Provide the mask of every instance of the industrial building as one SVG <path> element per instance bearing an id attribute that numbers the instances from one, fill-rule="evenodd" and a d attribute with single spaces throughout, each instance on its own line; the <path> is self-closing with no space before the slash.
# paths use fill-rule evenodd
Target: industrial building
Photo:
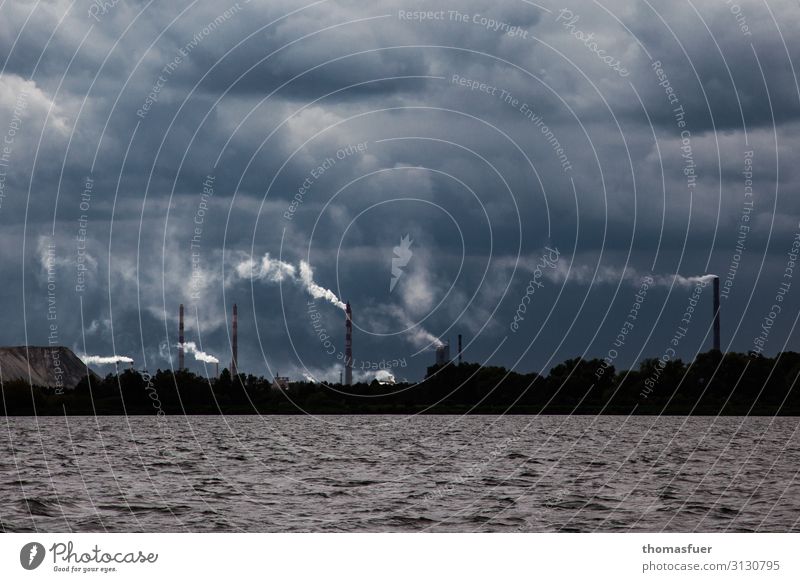
<path id="1" fill-rule="evenodd" d="M 275 375 L 272 385 L 272 388 L 276 390 L 288 390 L 289 388 L 290 381 L 289 377 L 279 376 L 281 375 Z"/>

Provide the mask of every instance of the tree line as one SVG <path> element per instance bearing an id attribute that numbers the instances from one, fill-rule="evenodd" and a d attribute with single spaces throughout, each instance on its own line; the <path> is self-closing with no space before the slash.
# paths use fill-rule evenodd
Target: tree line
<path id="1" fill-rule="evenodd" d="M 287 388 L 279 389 L 267 378 L 245 374 L 232 376 L 226 368 L 218 378 L 209 379 L 187 371 L 158 370 L 154 375 L 128 370 L 102 378 L 87 375 L 74 389 L 58 394 L 54 389 L 7 381 L 2 388 L 2 411 L 4 415 L 239 414 L 417 414 L 595 414 L 800 415 L 800 393 L 796 388 L 800 367 L 800 353 L 783 351 L 772 358 L 761 355 L 712 351 L 700 354 L 691 363 L 646 359 L 634 370 L 618 371 L 605 360 L 574 358 L 557 365 L 546 375 L 513 372 L 501 367 L 450 363 L 429 368 L 422 383 L 382 385 L 377 382 L 350 385 L 291 382 Z"/>

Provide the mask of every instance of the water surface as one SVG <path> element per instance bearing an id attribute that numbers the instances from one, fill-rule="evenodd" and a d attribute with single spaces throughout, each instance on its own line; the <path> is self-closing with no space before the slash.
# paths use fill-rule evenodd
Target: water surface
<path id="1" fill-rule="evenodd" d="M 193 417 L 54 417 L 1 419 L 6 429 L 0 447 L 0 529 L 7 531 L 161 531 L 333 532 L 432 531 L 797 531 L 800 514 L 798 418 L 487 416 L 353 416 Z"/>

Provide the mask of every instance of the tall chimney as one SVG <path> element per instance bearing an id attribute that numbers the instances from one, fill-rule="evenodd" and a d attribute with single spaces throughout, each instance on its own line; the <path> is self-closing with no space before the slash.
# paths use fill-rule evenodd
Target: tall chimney
<path id="1" fill-rule="evenodd" d="M 719 351 L 721 350 L 720 329 L 720 282 L 719 277 L 715 276 L 713 278 L 713 349 Z"/>
<path id="2" fill-rule="evenodd" d="M 183 347 L 185 339 L 184 336 L 184 305 L 180 303 L 179 310 L 179 336 L 178 340 L 179 344 L 178 349 L 178 370 L 184 370 L 185 361 L 184 356 L 185 356 Z"/>
<path id="3" fill-rule="evenodd" d="M 460 333 L 458 336 L 458 364 L 461 365 L 462 363 L 462 336 Z"/>
<path id="4" fill-rule="evenodd" d="M 352 349 L 352 312 L 349 300 L 346 304 L 346 327 L 345 350 L 345 385 L 352 385 L 352 366 L 353 362 Z"/>
<path id="5" fill-rule="evenodd" d="M 233 304 L 232 327 L 232 348 L 231 373 L 233 377 L 238 373 L 238 311 L 237 304 Z"/>

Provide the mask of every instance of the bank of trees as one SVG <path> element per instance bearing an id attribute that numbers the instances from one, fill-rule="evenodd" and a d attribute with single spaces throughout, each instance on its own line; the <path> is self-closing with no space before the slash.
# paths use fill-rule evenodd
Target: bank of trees
<path id="1" fill-rule="evenodd" d="M 800 371 L 800 354 L 788 351 L 771 358 L 750 354 L 711 352 L 700 354 L 691 365 L 677 360 L 666 363 L 652 359 L 644 360 L 637 369 L 619 372 L 601 360 L 572 359 L 554 367 L 546 377 L 535 373 L 521 374 L 497 367 L 468 363 L 429 368 L 425 380 L 417 384 L 380 385 L 376 382 L 351 386 L 328 386 L 306 382 L 292 383 L 287 390 L 274 389 L 269 379 L 244 374 L 234 377 L 225 369 L 218 379 L 208 379 L 189 372 L 157 371 L 153 376 L 129 370 L 102 378 L 84 378 L 75 389 L 60 394 L 44 387 L 31 387 L 21 381 L 4 384 L 2 413 L 10 415 L 66 414 L 290 414 L 304 411 L 319 414 L 503 413 L 546 414 L 800 414 L 800 391 L 796 385 Z"/>

